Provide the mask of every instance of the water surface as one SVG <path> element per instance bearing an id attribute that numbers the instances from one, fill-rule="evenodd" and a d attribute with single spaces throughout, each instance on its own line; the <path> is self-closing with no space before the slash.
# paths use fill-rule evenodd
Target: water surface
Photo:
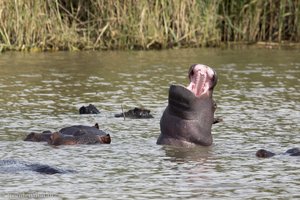
<path id="1" fill-rule="evenodd" d="M 77 173 L 59 175 L 42 175 L 28 172 L 0 174 L 0 199 L 27 197 L 58 199 L 227 199 L 256 199 L 273 197 L 279 199 L 300 198 L 300 158 L 278 155 L 269 159 L 257 159 L 254 153 L 260 148 L 265 148 L 279 154 L 293 147 L 299 147 L 300 119 L 300 63 L 299 50 L 273 50 L 251 49 L 228 50 L 214 49 L 185 49 L 181 50 L 150 51 L 76 52 L 41 53 L 6 53 L 0 55 L 0 135 L 1 159 L 16 159 L 47 164 L 66 169 L 74 169 Z M 223 118 L 224 122 L 213 126 L 214 145 L 207 148 L 197 148 L 187 149 L 156 145 L 156 140 L 160 132 L 159 121 L 167 102 L 168 89 L 171 83 L 188 85 L 187 75 L 188 67 L 194 63 L 202 63 L 211 66 L 217 71 L 219 78 L 218 84 L 214 92 L 214 97 L 218 104 L 216 115 Z M 111 134 L 112 140 L 111 145 L 95 145 L 61 146 L 54 148 L 44 143 L 34 143 L 21 141 L 31 131 L 57 130 L 64 127 L 77 124 L 94 125 L 97 121 L 101 128 Z M 150 109 L 155 118 L 144 120 L 137 120 L 114 118 L 114 114 L 121 112 L 121 107 L 127 110 L 137 106 Z M 78 115 L 79 106 L 93 104 L 102 112 L 98 115 Z"/>

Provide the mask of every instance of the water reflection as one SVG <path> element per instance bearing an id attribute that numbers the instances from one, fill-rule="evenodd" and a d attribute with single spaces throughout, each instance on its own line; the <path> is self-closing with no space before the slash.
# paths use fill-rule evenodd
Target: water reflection
<path id="1" fill-rule="evenodd" d="M 184 148 L 169 146 L 163 146 L 162 148 L 165 152 L 166 157 L 165 159 L 179 163 L 183 163 L 191 161 L 195 161 L 203 163 L 213 155 L 211 147 L 202 147 L 188 148 Z"/>

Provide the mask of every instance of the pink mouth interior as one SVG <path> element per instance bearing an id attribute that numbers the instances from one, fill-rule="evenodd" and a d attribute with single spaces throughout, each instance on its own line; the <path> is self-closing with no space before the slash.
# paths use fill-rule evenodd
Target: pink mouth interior
<path id="1" fill-rule="evenodd" d="M 196 97 L 197 96 L 198 97 L 208 92 L 209 89 L 212 83 L 211 84 L 211 80 L 214 75 L 214 73 L 212 69 L 204 65 L 197 64 L 194 68 L 193 68 L 191 73 L 189 76 L 191 82 L 190 83 L 187 87 L 187 89 L 194 93 Z"/>

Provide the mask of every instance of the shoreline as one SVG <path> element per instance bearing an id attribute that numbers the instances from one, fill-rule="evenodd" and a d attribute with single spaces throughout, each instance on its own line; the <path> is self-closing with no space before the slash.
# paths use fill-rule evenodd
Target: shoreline
<path id="1" fill-rule="evenodd" d="M 144 49 L 138 48 L 128 49 L 122 48 L 124 49 L 102 49 L 98 48 L 84 47 L 80 49 L 74 47 L 70 49 L 66 48 L 61 49 L 57 48 L 47 48 L 31 47 L 27 47 L 24 45 L 21 47 L 17 47 L 9 46 L 4 44 L 0 44 L 0 55 L 1 53 L 10 52 L 29 52 L 33 53 L 44 52 L 52 52 L 67 51 L 71 52 L 78 51 L 147 51 L 152 50 L 157 51 L 171 49 L 176 49 L 199 48 L 207 48 L 236 49 L 253 48 L 262 49 L 300 49 L 300 42 L 290 42 L 286 41 L 280 42 L 266 42 L 260 41 L 258 42 L 251 42 L 253 43 L 245 42 L 221 42 L 220 45 L 216 46 L 209 46 L 205 47 L 201 46 L 200 47 L 190 46 L 189 45 L 180 47 L 174 46 L 176 47 L 162 48 L 156 48 Z"/>

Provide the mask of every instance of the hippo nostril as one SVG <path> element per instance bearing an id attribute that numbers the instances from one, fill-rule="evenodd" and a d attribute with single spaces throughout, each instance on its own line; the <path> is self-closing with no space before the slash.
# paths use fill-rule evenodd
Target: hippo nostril
<path id="1" fill-rule="evenodd" d="M 195 74 L 193 69 L 190 73 L 190 76 L 193 76 Z"/>
<path id="2" fill-rule="evenodd" d="M 188 77 L 191 81 L 191 79 L 194 75 L 195 74 L 194 71 L 195 70 L 191 70 L 189 73 Z"/>
<path id="3" fill-rule="evenodd" d="M 194 69 L 197 64 L 193 64 L 192 66 L 191 64 L 190 70 L 189 68 L 188 75 L 188 76 L 190 80 L 193 75 L 194 77 Z"/>
<path id="4" fill-rule="evenodd" d="M 213 85 L 214 87 L 216 85 L 218 81 L 218 77 L 216 71 L 213 70 L 214 72 L 212 79 Z"/>
<path id="5" fill-rule="evenodd" d="M 106 136 L 110 137 L 110 134 L 106 134 Z"/>

